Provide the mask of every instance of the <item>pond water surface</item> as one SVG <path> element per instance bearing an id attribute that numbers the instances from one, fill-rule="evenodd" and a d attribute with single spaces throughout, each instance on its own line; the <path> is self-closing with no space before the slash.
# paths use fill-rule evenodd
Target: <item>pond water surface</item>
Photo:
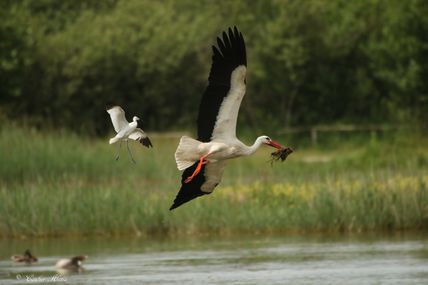
<path id="1" fill-rule="evenodd" d="M 394 234 L 382 235 L 366 234 L 357 236 L 341 235 L 330 236 L 324 235 L 240 236 L 228 237 L 217 236 L 193 238 L 107 238 L 0 240 L 0 284 L 175 284 L 428 284 L 428 242 L 426 234 Z M 54 265 L 56 260 L 74 255 L 89 255 L 82 272 L 56 272 Z M 37 263 L 30 265 L 13 264 L 10 259 L 11 254 L 22 254 L 26 248 L 30 248 L 39 259 Z"/>

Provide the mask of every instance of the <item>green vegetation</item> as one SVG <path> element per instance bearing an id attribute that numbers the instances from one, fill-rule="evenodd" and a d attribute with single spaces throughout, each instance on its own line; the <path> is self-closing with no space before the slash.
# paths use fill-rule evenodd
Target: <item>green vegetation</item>
<path id="1" fill-rule="evenodd" d="M 123 105 L 130 113 L 140 114 L 149 129 L 160 131 L 193 126 L 201 94 L 206 85 L 211 55 L 211 45 L 215 43 L 215 37 L 227 27 L 237 25 L 245 36 L 249 56 L 248 93 L 239 119 L 248 127 L 262 127 L 259 122 L 269 121 L 269 126 L 279 127 L 337 123 L 411 123 L 426 124 L 428 104 L 428 46 L 428 7 L 425 0 L 361 0 L 357 1 L 335 0 L 296 1 L 292 0 L 246 0 L 224 1 L 164 0 L 160 1 L 138 0 L 109 0 L 103 1 L 81 0 L 5 0 L 0 3 L 0 110 L 15 120 L 24 118 L 33 125 L 40 126 L 66 127 L 85 134 L 105 134 L 110 124 L 104 118 L 103 108 L 107 102 L 115 102 Z"/>
<path id="2" fill-rule="evenodd" d="M 179 188 L 180 173 L 176 170 L 173 155 L 178 139 L 163 135 L 153 136 L 154 149 L 148 150 L 136 144 L 131 144 L 137 164 L 131 163 L 123 146 L 119 161 L 114 161 L 117 146 L 108 145 L 107 138 L 91 140 L 64 132 L 45 133 L 29 128 L 20 128 L 13 125 L 3 125 L 0 132 L 0 237 L 83 235 L 106 234 L 167 234 L 302 231 L 347 231 L 428 229 L 428 139 L 414 133 L 390 134 L 383 138 L 375 135 L 359 139 L 349 140 L 341 139 L 341 143 L 334 143 L 333 139 L 317 148 L 300 148 L 283 163 L 269 164 L 268 157 L 271 150 L 267 148 L 260 150 L 255 156 L 230 161 L 222 183 L 212 195 L 199 198 L 171 212 L 168 210 Z M 278 138 L 279 141 L 290 142 L 288 138 Z"/>
<path id="3" fill-rule="evenodd" d="M 155 232 L 172 235 L 187 232 L 298 231 L 338 231 L 428 229 L 428 143 L 426 127 L 428 123 L 428 6 L 425 0 L 312 0 L 242 0 L 228 1 L 160 0 L 3 0 L 0 7 L 0 237 L 100 234 L 149 234 Z M 148 150 L 133 144 L 137 165 L 131 164 L 123 147 L 121 160 L 114 162 L 116 146 L 108 146 L 106 135 L 113 128 L 103 108 L 108 102 L 122 105 L 129 115 L 140 115 L 148 133 L 194 129 L 201 94 L 205 87 L 211 62 L 211 46 L 220 32 L 233 25 L 238 26 L 246 40 L 248 55 L 247 95 L 241 108 L 238 125 L 239 134 L 250 142 L 255 134 L 268 134 L 289 145 L 299 146 L 285 163 L 269 164 L 269 150 L 263 150 L 254 156 L 230 162 L 222 183 L 214 194 L 200 198 L 172 212 L 167 211 L 179 188 L 180 176 L 173 159 L 178 137 L 153 136 L 154 150 Z M 305 134 L 296 132 L 315 125 L 339 125 L 382 125 L 391 130 L 380 133 L 319 134 L 318 146 L 312 146 Z M 283 140 L 275 136 L 285 129 L 297 131 Z"/>

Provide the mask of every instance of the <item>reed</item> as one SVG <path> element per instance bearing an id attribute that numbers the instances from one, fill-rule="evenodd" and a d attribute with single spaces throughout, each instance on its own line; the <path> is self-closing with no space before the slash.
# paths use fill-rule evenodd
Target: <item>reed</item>
<path id="1" fill-rule="evenodd" d="M 63 132 L 42 133 L 28 128 L 10 128 L 3 126 L 0 130 L 0 237 L 86 235 L 113 235 L 130 234 L 145 235 L 159 233 L 172 235 L 194 233 L 274 232 L 287 231 L 343 231 L 428 229 L 428 139 L 415 135 L 390 138 L 368 138 L 364 143 L 347 140 L 333 147 L 326 145 L 315 148 L 308 147 L 300 149 L 291 155 L 285 163 L 276 163 L 271 166 L 269 160 L 270 149 L 265 148 L 252 157 L 230 161 L 222 183 L 213 194 L 199 198 L 171 212 L 168 209 L 179 188 L 180 174 L 176 169 L 173 155 L 178 139 L 159 135 L 153 137 L 154 149 L 148 150 L 136 144 L 131 144 L 137 164 L 131 163 L 123 146 L 120 161 L 114 161 L 116 146 L 109 146 L 106 139 L 87 139 Z"/>

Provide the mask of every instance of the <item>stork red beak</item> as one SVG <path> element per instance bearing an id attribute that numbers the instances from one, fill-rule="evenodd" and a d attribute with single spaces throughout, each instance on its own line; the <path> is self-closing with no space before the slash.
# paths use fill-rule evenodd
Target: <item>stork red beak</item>
<path id="1" fill-rule="evenodd" d="M 267 142 L 267 144 L 278 149 L 281 149 L 282 147 L 280 144 L 272 140 L 270 140 L 268 144 Z"/>

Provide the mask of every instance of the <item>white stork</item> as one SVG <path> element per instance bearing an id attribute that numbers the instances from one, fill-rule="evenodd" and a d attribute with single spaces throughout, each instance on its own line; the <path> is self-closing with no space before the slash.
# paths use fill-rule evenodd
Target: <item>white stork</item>
<path id="1" fill-rule="evenodd" d="M 243 37 L 236 27 L 233 31 L 229 28 L 228 33 L 223 32 L 222 38 L 217 38 L 218 48 L 213 46 L 212 66 L 208 79 L 209 83 L 201 99 L 197 123 L 198 131 L 198 140 L 186 136 L 182 137 L 175 153 L 175 157 L 178 169 L 184 171 L 182 177 L 182 185 L 170 210 L 174 209 L 187 202 L 199 196 L 211 193 L 220 182 L 227 159 L 253 154 L 261 145 L 265 144 L 281 150 L 282 146 L 264 135 L 257 138 L 252 146 L 247 146 L 236 138 L 236 126 L 239 108 L 246 91 L 246 50 Z"/>
<path id="2" fill-rule="evenodd" d="M 139 142 L 148 148 L 153 147 L 151 142 L 146 133 L 142 129 L 139 125 L 141 120 L 136 116 L 133 117 L 133 121 L 129 123 L 126 119 L 124 110 L 119 106 L 109 106 L 105 109 L 109 114 L 114 128 L 117 133 L 117 135 L 109 140 L 109 144 L 117 143 L 115 142 L 120 141 L 118 152 L 116 159 L 117 161 L 119 158 L 119 154 L 122 142 L 122 141 L 126 141 L 128 152 L 132 160 L 135 164 L 135 161 L 129 148 L 128 139 L 131 139 Z"/>

